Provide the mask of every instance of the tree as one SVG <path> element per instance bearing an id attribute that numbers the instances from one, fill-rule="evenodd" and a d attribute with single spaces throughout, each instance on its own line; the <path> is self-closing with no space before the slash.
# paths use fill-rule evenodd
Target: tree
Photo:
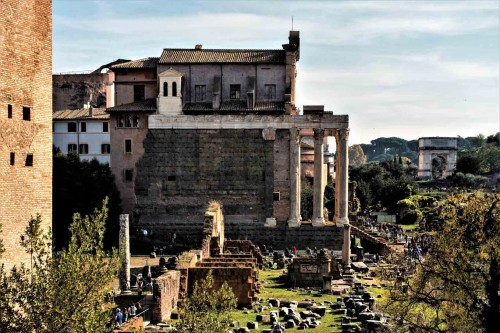
<path id="1" fill-rule="evenodd" d="M 38 332 L 42 333 L 57 332 L 75 333 L 80 332 L 108 332 L 104 325 L 109 321 L 109 310 L 110 304 L 106 302 L 106 295 L 110 292 L 112 280 L 117 277 L 119 264 L 116 251 L 110 255 L 103 250 L 103 239 L 107 214 L 107 199 L 104 199 L 102 210 L 95 210 L 93 214 L 82 218 L 79 214 L 75 214 L 70 228 L 71 238 L 68 248 L 56 253 L 51 253 L 51 234 L 41 230 L 41 217 L 31 218 L 21 243 L 32 256 L 31 267 L 22 266 L 13 268 L 10 274 L 4 271 L 3 266 L 0 270 L 0 332 L 10 333 L 25 332 Z"/>
<path id="2" fill-rule="evenodd" d="M 54 168 L 53 177 L 53 229 L 55 241 L 54 244 L 57 250 L 67 247 L 71 236 L 69 230 L 69 226 L 68 221 L 71 221 L 73 214 L 78 211 L 81 215 L 87 215 L 92 214 L 94 208 L 99 206 L 104 198 L 108 196 L 109 217 L 107 221 L 104 244 L 107 249 L 118 245 L 119 222 L 119 215 L 122 211 L 120 204 L 120 196 L 115 183 L 114 177 L 108 164 L 100 164 L 97 160 L 87 161 L 80 161 L 78 157 L 74 154 L 62 155 L 64 154 L 55 154 L 53 158 L 53 164 Z"/>
<path id="3" fill-rule="evenodd" d="M 480 170 L 480 166 L 481 162 L 477 157 L 470 154 L 466 154 L 468 155 L 460 156 L 458 159 L 456 165 L 456 171 L 458 172 L 474 174 L 478 174 Z"/>
<path id="4" fill-rule="evenodd" d="M 397 288 L 393 289 L 385 310 L 397 319 L 397 332 L 483 332 L 490 333 L 497 332 L 497 322 L 500 315 L 500 247 L 500 194 L 487 194 L 478 192 L 473 194 L 461 194 L 452 196 L 441 206 L 439 216 L 442 222 L 442 230 L 434 235 L 424 260 L 416 263 L 415 270 L 411 272 L 414 276 L 409 280 L 407 294 Z"/>
<path id="5" fill-rule="evenodd" d="M 214 281 L 211 269 L 205 278 L 195 283 L 193 293 L 187 299 L 181 309 L 181 321 L 177 328 L 180 332 L 193 333 L 218 333 L 227 331 L 231 322 L 230 311 L 234 310 L 237 304 L 237 300 L 232 290 L 225 281 L 220 288 L 214 288 Z"/>
<path id="6" fill-rule="evenodd" d="M 352 166 L 359 166 L 365 164 L 367 160 L 367 158 L 362 149 L 361 145 L 357 144 L 358 145 L 353 145 L 349 147 L 349 153 L 348 151 L 349 161 L 349 165 Z"/>

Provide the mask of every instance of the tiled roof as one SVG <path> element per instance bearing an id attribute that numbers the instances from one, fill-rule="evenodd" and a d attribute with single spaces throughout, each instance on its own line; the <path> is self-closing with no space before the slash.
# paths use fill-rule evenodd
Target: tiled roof
<path id="1" fill-rule="evenodd" d="M 125 112 L 129 111 L 142 112 L 155 112 L 156 110 L 156 99 L 147 99 L 143 101 L 130 103 L 108 108 L 107 107 L 106 112 Z"/>
<path id="2" fill-rule="evenodd" d="M 89 116 L 89 111 L 88 107 L 83 109 L 71 110 L 65 110 L 57 111 L 53 113 L 53 120 L 67 120 L 90 119 L 96 119 L 102 120 L 109 119 L 109 114 L 107 114 L 105 108 L 92 108 L 92 117 Z"/>
<path id="3" fill-rule="evenodd" d="M 111 69 L 132 69 L 151 68 L 155 69 L 159 58 L 157 57 L 147 57 L 149 58 L 145 58 L 131 61 L 118 64 L 111 66 Z"/>
<path id="4" fill-rule="evenodd" d="M 158 62 L 160 64 L 191 63 L 257 63 L 280 64 L 286 64 L 286 51 L 282 50 L 245 50 L 233 49 L 229 50 L 221 49 L 164 49 L 162 54 Z"/>
<path id="5" fill-rule="evenodd" d="M 183 108 L 184 112 L 245 112 L 285 112 L 285 106 L 284 102 L 256 102 L 254 109 L 248 109 L 246 101 L 225 101 L 218 110 L 212 108 L 212 103 L 186 103 Z"/>

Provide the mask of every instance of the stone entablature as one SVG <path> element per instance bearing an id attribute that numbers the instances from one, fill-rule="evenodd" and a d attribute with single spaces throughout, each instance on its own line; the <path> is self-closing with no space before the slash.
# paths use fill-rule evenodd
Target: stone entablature
<path id="1" fill-rule="evenodd" d="M 326 113 L 322 115 L 302 115 L 298 116 L 282 115 L 277 116 L 269 115 L 207 115 L 197 116 L 185 115 L 167 116 L 155 114 L 149 116 L 148 125 L 150 129 L 266 129 L 270 128 L 279 129 L 286 129 L 295 128 L 307 130 L 316 128 L 328 130 L 325 135 L 333 135 L 333 129 L 347 129 L 349 125 L 348 115 L 334 115 Z M 301 131 L 301 135 L 313 135 L 312 131 Z"/>

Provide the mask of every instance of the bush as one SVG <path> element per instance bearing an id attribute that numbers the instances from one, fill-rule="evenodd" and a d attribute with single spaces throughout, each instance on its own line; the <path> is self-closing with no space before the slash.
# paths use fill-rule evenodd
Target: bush
<path id="1" fill-rule="evenodd" d="M 414 224 L 418 223 L 422 218 L 423 216 L 422 212 L 418 210 L 411 210 L 404 213 L 402 218 L 401 219 L 400 223 L 405 225 Z"/>

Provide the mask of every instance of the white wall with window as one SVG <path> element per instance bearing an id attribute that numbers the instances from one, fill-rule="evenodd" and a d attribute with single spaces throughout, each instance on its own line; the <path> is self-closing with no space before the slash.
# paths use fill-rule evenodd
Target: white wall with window
<path id="1" fill-rule="evenodd" d="M 72 153 L 77 154 L 81 160 L 91 160 L 95 158 L 101 163 L 106 163 L 110 164 L 111 160 L 110 156 L 111 146 L 110 148 L 109 116 L 103 112 L 98 114 L 94 117 L 88 117 L 88 110 L 85 111 L 87 116 L 81 117 L 82 110 L 67 110 L 63 111 L 58 111 L 53 113 L 53 143 L 55 147 L 59 148 L 61 152 L 65 154 Z"/>

